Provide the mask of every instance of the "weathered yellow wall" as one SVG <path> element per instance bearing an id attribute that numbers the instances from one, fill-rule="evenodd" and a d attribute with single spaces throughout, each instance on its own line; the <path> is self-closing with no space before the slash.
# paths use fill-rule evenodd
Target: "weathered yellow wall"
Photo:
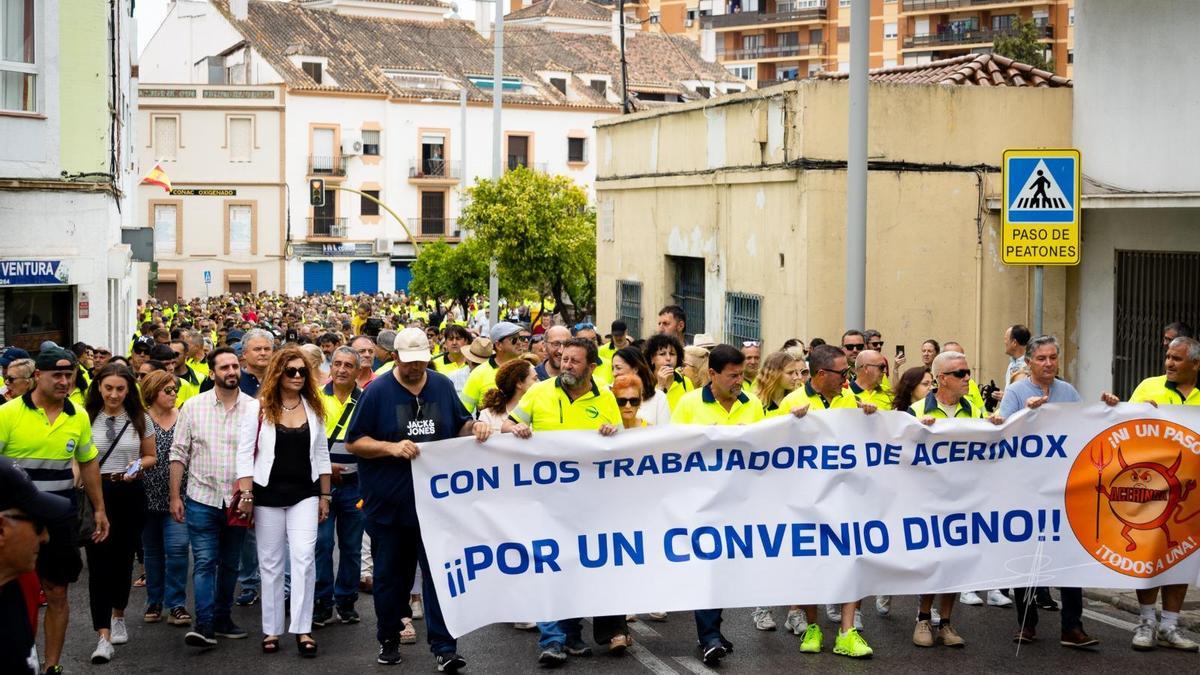
<path id="1" fill-rule="evenodd" d="M 598 237 L 598 318 L 605 323 L 615 316 L 617 279 L 642 280 L 643 333 L 652 330 L 657 309 L 670 301 L 671 279 L 665 256 L 703 257 L 706 264 L 706 331 L 722 339 L 725 292 L 761 293 L 764 341 L 773 350 L 789 337 L 838 339 L 843 331 L 844 280 L 845 172 L 841 167 L 799 169 L 793 163 L 803 159 L 845 161 L 846 83 L 807 82 L 599 124 L 600 161 L 597 194 L 602 205 L 612 200 L 612 237 Z M 1005 147 L 1066 147 L 1070 144 L 1071 102 L 1069 90 L 875 85 L 871 87 L 870 156 L 879 160 L 927 165 L 869 172 L 867 325 L 883 331 L 889 355 L 901 343 L 915 365 L 921 341 L 929 337 L 962 342 L 983 382 L 1001 376 L 1007 361 L 1000 338 L 1011 323 L 1031 323 L 1030 270 L 1003 266 L 998 256 L 999 213 L 986 210 L 986 198 L 999 194 L 999 174 L 985 169 L 998 166 Z M 1066 276 L 1063 270 L 1049 269 L 1046 276 L 1046 331 L 1065 334 Z M 981 202 L 975 165 L 984 165 L 983 242 L 977 246 Z"/>

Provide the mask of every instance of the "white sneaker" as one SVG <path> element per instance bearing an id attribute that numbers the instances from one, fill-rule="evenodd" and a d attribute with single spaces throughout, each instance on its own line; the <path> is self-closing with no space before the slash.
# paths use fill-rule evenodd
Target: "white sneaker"
<path id="1" fill-rule="evenodd" d="M 115 651 L 111 642 L 105 638 L 100 638 L 96 648 L 91 657 L 91 662 L 96 665 L 109 663 L 114 655 Z"/>
<path id="2" fill-rule="evenodd" d="M 412 614 L 412 618 L 415 620 L 421 620 L 424 618 L 423 603 L 421 599 L 410 601 L 410 607 Z"/>
<path id="3" fill-rule="evenodd" d="M 861 631 L 863 627 L 861 610 L 856 608 L 854 611 L 853 623 L 853 627 L 857 630 Z"/>
<path id="4" fill-rule="evenodd" d="M 752 619 L 756 629 L 762 631 L 771 631 L 775 630 L 777 626 L 769 608 L 761 607 L 757 607 L 752 614 Z"/>
<path id="5" fill-rule="evenodd" d="M 1143 619 L 1135 629 L 1131 644 L 1132 649 L 1139 651 L 1146 651 L 1153 650 L 1156 644 L 1155 640 L 1156 626 L 1156 621 Z"/>
<path id="6" fill-rule="evenodd" d="M 127 628 L 124 618 L 113 617 L 110 624 L 111 640 L 112 645 L 119 645 L 128 643 L 129 639 Z"/>
<path id="7" fill-rule="evenodd" d="M 1166 629 L 1160 627 L 1157 632 L 1157 642 L 1159 646 L 1185 651 L 1193 652 L 1200 651 L 1200 644 L 1184 636 L 1176 625 Z"/>
<path id="8" fill-rule="evenodd" d="M 980 598 L 976 592 L 972 591 L 961 592 L 959 600 L 961 604 L 974 606 L 983 605 L 984 601 Z"/>
<path id="9" fill-rule="evenodd" d="M 807 628 L 807 622 L 805 614 L 802 610 L 789 610 L 784 625 L 784 629 L 791 632 L 797 636 L 803 635 Z"/>
<path id="10" fill-rule="evenodd" d="M 840 624 L 842 618 L 841 605 L 826 604 L 825 607 L 825 612 L 828 620 L 836 624 Z"/>
<path id="11" fill-rule="evenodd" d="M 1007 607 L 1012 605 L 1013 601 L 1002 593 L 1000 590 L 989 590 L 987 593 L 987 603 L 989 606 L 1000 607 Z"/>
<path id="12" fill-rule="evenodd" d="M 880 595 L 875 598 L 875 605 L 878 615 L 882 617 L 887 617 L 890 613 L 891 596 Z"/>

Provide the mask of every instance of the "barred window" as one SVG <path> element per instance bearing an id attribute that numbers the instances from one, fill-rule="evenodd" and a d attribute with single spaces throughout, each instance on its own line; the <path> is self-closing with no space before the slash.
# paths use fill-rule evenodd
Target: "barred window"
<path id="1" fill-rule="evenodd" d="M 642 316 L 641 298 L 642 294 L 642 282 L 627 280 L 617 280 L 617 305 L 616 312 L 618 320 L 624 321 L 627 327 L 628 334 L 636 338 L 643 337 L 641 324 Z"/>
<path id="2" fill-rule="evenodd" d="M 762 301 L 762 295 L 742 293 L 726 293 L 725 304 L 725 342 L 738 347 L 745 341 L 762 341 L 761 305 Z"/>

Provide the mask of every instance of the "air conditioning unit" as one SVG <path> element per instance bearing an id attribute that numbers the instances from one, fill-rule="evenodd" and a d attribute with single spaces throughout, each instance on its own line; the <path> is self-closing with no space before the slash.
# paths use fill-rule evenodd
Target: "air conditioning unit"
<path id="1" fill-rule="evenodd" d="M 685 27 L 692 27 L 694 24 L 694 19 L 690 18 L 686 18 L 688 19 L 685 19 Z"/>
<path id="2" fill-rule="evenodd" d="M 393 244 L 392 240 L 389 238 L 377 238 L 375 244 L 375 252 L 381 254 L 385 253 L 389 254 L 392 252 Z"/>
<path id="3" fill-rule="evenodd" d="M 356 135 L 348 136 L 342 140 L 342 152 L 343 156 L 358 156 L 362 155 L 363 144 L 360 136 Z"/>

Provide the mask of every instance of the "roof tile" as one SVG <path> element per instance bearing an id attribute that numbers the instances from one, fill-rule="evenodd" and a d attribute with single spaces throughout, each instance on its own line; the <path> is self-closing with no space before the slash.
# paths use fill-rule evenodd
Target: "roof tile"
<path id="1" fill-rule="evenodd" d="M 1073 87 L 1071 80 L 1000 55 L 992 54 L 969 54 L 927 63 L 869 70 L 869 81 L 874 82 L 917 84 L 956 84 L 982 86 L 1014 86 Z M 848 73 L 822 72 L 817 75 L 817 79 L 834 80 L 848 79 Z"/>

